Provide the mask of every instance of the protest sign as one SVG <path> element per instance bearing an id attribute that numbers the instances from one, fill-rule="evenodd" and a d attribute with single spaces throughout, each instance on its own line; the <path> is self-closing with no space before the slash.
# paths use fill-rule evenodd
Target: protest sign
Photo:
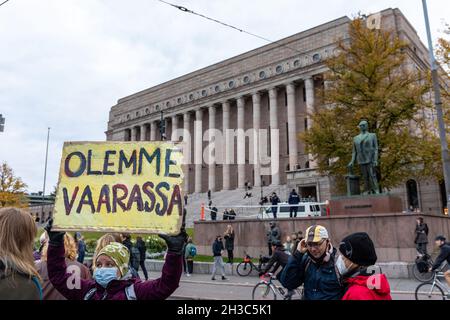
<path id="1" fill-rule="evenodd" d="M 54 229 L 68 231 L 91 231 L 177 234 L 180 228 L 182 220 L 182 198 L 181 189 L 183 180 L 182 163 L 182 147 L 180 143 L 158 141 L 144 142 L 68 142 L 64 144 L 54 212 Z"/>

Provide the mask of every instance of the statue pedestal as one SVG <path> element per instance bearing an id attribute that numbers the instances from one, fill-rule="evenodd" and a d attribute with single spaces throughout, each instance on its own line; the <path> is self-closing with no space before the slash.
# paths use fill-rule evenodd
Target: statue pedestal
<path id="1" fill-rule="evenodd" d="M 340 215 L 379 214 L 390 213 L 398 213 L 403 211 L 402 198 L 388 194 L 373 194 L 371 195 L 359 195 L 333 198 L 329 201 L 330 213 L 331 216 Z"/>

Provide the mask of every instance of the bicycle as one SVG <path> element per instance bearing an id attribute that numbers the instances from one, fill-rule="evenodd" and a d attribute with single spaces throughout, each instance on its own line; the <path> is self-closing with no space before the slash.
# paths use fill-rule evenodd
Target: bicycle
<path id="1" fill-rule="evenodd" d="M 296 289 L 291 292 L 281 286 L 276 285 L 273 281 L 278 279 L 271 273 L 267 273 L 260 277 L 261 281 L 254 286 L 252 293 L 252 300 L 277 300 L 277 297 L 280 296 L 285 300 L 291 300 L 293 295 L 298 295 L 302 300 L 303 294 L 303 289 L 299 288 Z"/>
<path id="2" fill-rule="evenodd" d="M 435 272 L 433 276 L 433 281 L 428 282 L 420 284 L 415 291 L 415 300 L 450 300 L 450 291 L 447 287 L 443 282 L 438 279 L 440 278 L 444 278 L 444 272 Z"/>
<path id="3" fill-rule="evenodd" d="M 420 282 L 428 282 L 432 281 L 434 276 L 435 276 L 436 271 L 429 272 L 428 270 L 434 265 L 434 261 L 430 255 L 428 254 L 424 254 L 426 255 L 419 255 L 414 264 L 412 268 L 412 272 L 415 279 Z M 439 267 L 437 271 L 438 272 L 442 271 L 445 267 L 447 263 L 445 263 Z M 420 268 L 418 266 L 417 259 L 422 259 L 422 262 L 419 262 L 425 264 Z M 419 268 L 426 271 L 424 272 L 420 272 Z"/>
<path id="4" fill-rule="evenodd" d="M 241 262 L 236 266 L 236 270 L 239 276 L 248 276 L 253 270 L 254 269 L 258 272 L 262 272 L 264 264 L 269 260 L 268 258 L 261 255 L 260 256 L 258 265 L 255 265 L 252 260 L 252 257 L 245 252 L 245 256 L 242 262 Z"/>

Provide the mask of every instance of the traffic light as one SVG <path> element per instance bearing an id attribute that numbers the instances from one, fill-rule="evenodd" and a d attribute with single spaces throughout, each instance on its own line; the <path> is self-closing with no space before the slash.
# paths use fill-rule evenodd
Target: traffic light
<path id="1" fill-rule="evenodd" d="M 1 113 L 0 116 L 0 132 L 4 132 L 4 129 L 5 119 L 2 115 Z"/>

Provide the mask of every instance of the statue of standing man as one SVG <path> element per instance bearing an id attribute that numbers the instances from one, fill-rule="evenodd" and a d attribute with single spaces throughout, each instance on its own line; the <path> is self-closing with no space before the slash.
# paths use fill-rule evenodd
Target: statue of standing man
<path id="1" fill-rule="evenodd" d="M 378 181 L 375 172 L 375 168 L 378 164 L 378 146 L 376 134 L 368 132 L 368 122 L 365 120 L 361 120 L 358 126 L 360 129 L 360 134 L 359 134 L 353 138 L 352 158 L 347 167 L 352 171 L 355 161 L 359 164 L 361 173 L 364 181 L 364 193 L 367 194 L 373 193 L 375 194 L 379 193 Z"/>

